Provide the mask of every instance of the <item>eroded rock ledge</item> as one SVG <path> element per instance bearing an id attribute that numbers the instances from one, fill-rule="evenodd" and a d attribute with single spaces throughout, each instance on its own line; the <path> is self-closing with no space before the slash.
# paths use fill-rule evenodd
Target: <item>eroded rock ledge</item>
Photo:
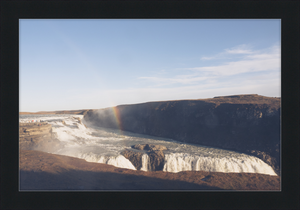
<path id="1" fill-rule="evenodd" d="M 60 142 L 59 140 L 55 138 L 55 136 L 52 132 L 52 125 L 44 122 L 40 123 L 19 123 L 19 144 L 20 150 L 38 150 L 50 152 L 50 151 L 54 150 L 60 146 Z"/>
<path id="2" fill-rule="evenodd" d="M 138 150 L 143 150 L 143 152 L 141 152 L 133 150 L 126 150 L 121 153 L 124 157 L 131 161 L 131 163 L 135 166 L 138 171 L 142 168 L 142 156 L 146 153 L 149 157 L 150 161 L 150 165 L 151 171 L 158 171 L 163 169 L 165 158 L 164 160 L 164 155 L 163 151 L 168 149 L 166 147 L 162 145 L 146 144 L 136 144 L 138 145 L 133 145 L 132 148 Z"/>

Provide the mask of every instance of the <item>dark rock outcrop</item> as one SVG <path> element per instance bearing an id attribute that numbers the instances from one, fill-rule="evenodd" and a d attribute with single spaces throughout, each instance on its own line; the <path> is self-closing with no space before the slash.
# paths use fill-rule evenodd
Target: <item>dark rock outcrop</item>
<path id="1" fill-rule="evenodd" d="M 274 170 L 280 168 L 280 98 L 266 97 L 254 94 L 252 95 L 242 95 L 219 97 L 209 99 L 156 102 L 150 102 L 141 104 L 127 105 L 121 105 L 116 107 L 97 110 L 90 110 L 85 113 L 84 117 L 85 121 L 92 123 L 96 126 L 110 128 L 120 128 L 125 131 L 174 139 L 183 142 L 215 147 L 246 153 L 260 158 L 272 166 Z M 118 112 L 118 118 L 116 121 L 115 112 Z M 252 153 L 251 151 L 258 151 Z"/>
<path id="2" fill-rule="evenodd" d="M 137 170 L 140 170 L 142 167 L 142 157 L 144 153 L 142 152 L 133 151 L 129 150 L 125 150 L 120 153 L 131 162 Z"/>
<path id="3" fill-rule="evenodd" d="M 280 163 L 278 158 L 274 157 L 273 157 L 269 154 L 265 152 L 255 150 L 249 151 L 248 149 L 247 153 L 257 157 L 259 158 L 269 165 L 272 166 L 273 170 L 279 175 L 281 175 L 280 168 Z"/>
<path id="4" fill-rule="evenodd" d="M 147 155 L 149 156 L 150 164 L 150 170 L 153 171 L 158 171 L 163 169 L 165 159 L 164 158 L 164 154 L 165 153 L 161 152 L 168 149 L 164 146 L 162 145 L 146 144 L 136 144 L 138 145 L 133 145 L 132 148 L 138 150 L 145 150 Z M 131 161 L 131 163 L 135 166 L 138 171 L 142 168 L 142 156 L 146 153 L 137 151 L 130 150 L 126 150 L 121 153 L 125 158 L 126 158 Z"/>
<path id="5" fill-rule="evenodd" d="M 141 150 L 145 150 L 148 151 L 148 155 L 150 160 L 150 167 L 152 171 L 158 171 L 163 169 L 165 158 L 164 159 L 164 154 L 165 153 L 161 152 L 168 149 L 164 146 L 162 145 L 149 144 L 145 144 L 141 145 L 142 144 L 138 144 L 131 147 L 137 149 Z"/>
<path id="6" fill-rule="evenodd" d="M 150 150 L 150 152 L 148 154 L 150 161 L 151 170 L 154 171 L 158 171 L 163 170 L 165 158 L 164 157 L 164 153 L 162 151 L 158 150 Z"/>
<path id="7" fill-rule="evenodd" d="M 133 145 L 132 148 L 140 150 L 152 150 L 150 151 L 154 150 L 152 151 L 156 150 L 160 150 L 163 151 L 168 149 L 166 147 L 162 145 L 146 144 L 136 144 L 138 145 Z"/>

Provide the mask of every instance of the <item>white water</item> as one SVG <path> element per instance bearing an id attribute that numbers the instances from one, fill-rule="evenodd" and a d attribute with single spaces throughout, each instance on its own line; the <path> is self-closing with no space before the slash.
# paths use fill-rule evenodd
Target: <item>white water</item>
<path id="1" fill-rule="evenodd" d="M 86 128 L 84 124 L 87 124 L 83 119 L 83 124 L 73 117 L 82 119 L 84 115 L 20 115 L 20 122 L 25 122 L 29 120 L 42 120 L 52 124 L 52 131 L 57 134 L 57 138 L 62 142 L 62 147 L 53 153 L 84 159 L 89 162 L 103 163 L 122 168 L 126 168 L 136 170 L 132 163 L 120 153 L 125 149 L 131 149 L 131 146 L 137 144 L 158 144 L 166 146 L 169 150 L 165 151 L 165 162 L 163 171 L 173 172 L 188 171 L 194 171 L 233 172 L 259 173 L 263 174 L 276 175 L 272 168 L 261 160 L 255 157 L 241 153 L 225 150 L 190 144 L 185 144 L 169 139 L 162 138 L 126 132 L 122 132 L 117 130 L 101 128 L 90 125 Z M 142 168 L 139 170 L 147 171 L 151 170 L 148 154 L 142 155 Z"/>
<path id="2" fill-rule="evenodd" d="M 188 171 L 200 171 L 223 172 L 237 172 L 260 173 L 272 175 L 275 175 L 273 169 L 261 160 L 255 157 L 246 155 L 221 157 L 220 158 L 212 157 L 207 157 L 200 155 L 192 155 L 185 153 L 178 153 L 174 154 L 169 154 L 165 155 L 165 163 L 163 171 L 173 172 Z"/>
<path id="3" fill-rule="evenodd" d="M 151 171 L 151 168 L 149 156 L 147 154 L 143 154 L 142 159 L 142 168 L 139 170 L 146 171 Z"/>

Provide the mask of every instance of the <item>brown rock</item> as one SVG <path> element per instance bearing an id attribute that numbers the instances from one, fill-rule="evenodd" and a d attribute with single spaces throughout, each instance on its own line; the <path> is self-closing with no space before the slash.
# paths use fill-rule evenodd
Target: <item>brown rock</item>
<path id="1" fill-rule="evenodd" d="M 280 163 L 279 157 L 273 157 L 269 154 L 265 152 L 254 150 L 250 151 L 247 151 L 247 153 L 254 156 L 259 158 L 272 167 L 273 169 L 276 173 L 276 174 L 280 175 L 281 171 L 280 173 L 279 161 Z"/>
<path id="2" fill-rule="evenodd" d="M 162 170 L 164 165 L 164 155 L 163 150 L 167 150 L 166 146 L 161 145 L 147 144 L 136 144 L 138 145 L 133 145 L 132 148 L 139 150 L 146 150 L 149 157 L 150 161 L 151 170 L 154 171 Z M 124 150 L 121 154 L 126 158 L 130 160 L 132 164 L 136 167 L 136 169 L 140 170 L 142 166 L 142 157 L 144 153 L 135 151 L 128 150 Z"/>
<path id="3" fill-rule="evenodd" d="M 166 147 L 162 145 L 146 144 L 139 144 L 132 146 L 132 148 L 140 150 L 151 150 L 149 151 L 156 150 L 161 150 L 159 151 L 167 150 L 167 148 Z"/>
<path id="4" fill-rule="evenodd" d="M 144 149 L 146 145 L 144 144 L 145 145 L 139 144 L 135 145 L 133 145 L 132 148 L 139 150 L 144 150 Z"/>
<path id="5" fill-rule="evenodd" d="M 145 153 L 139 152 L 134 151 L 126 150 L 121 153 L 125 158 L 126 158 L 134 165 L 137 170 L 140 170 L 142 166 L 142 155 Z"/>
<path id="6" fill-rule="evenodd" d="M 145 150 L 151 150 L 149 151 L 153 150 L 153 151 L 157 150 L 162 151 L 167 150 L 167 148 L 165 146 L 161 145 L 147 144 L 146 143 Z"/>
<path id="7" fill-rule="evenodd" d="M 150 160 L 150 163 L 152 171 L 159 171 L 163 169 L 164 165 L 165 158 L 164 157 L 164 153 L 162 151 L 158 150 L 154 150 L 150 151 L 148 155 Z"/>
<path id="8" fill-rule="evenodd" d="M 49 124 L 45 123 L 20 123 L 19 126 L 19 133 L 20 137 L 24 137 L 34 135 L 44 135 L 51 134 L 52 128 L 53 127 Z"/>
<path id="9" fill-rule="evenodd" d="M 154 171 L 158 171 L 163 169 L 165 159 L 164 158 L 164 154 L 165 153 L 161 152 L 168 149 L 166 147 L 162 145 L 148 144 L 136 144 L 138 145 L 133 145 L 132 148 L 139 150 L 144 150 L 148 151 L 148 155 L 150 160 L 151 170 Z M 134 162 L 130 160 L 135 158 L 134 156 L 130 159 L 125 156 L 128 159 L 134 164 Z M 139 158 L 142 165 L 142 159 L 141 161 L 142 156 L 142 154 Z M 130 152 L 134 153 L 133 151 Z"/>
<path id="10" fill-rule="evenodd" d="M 78 120 L 76 121 L 80 124 L 82 124 L 82 122 L 80 118 L 78 117 L 73 117 L 73 119 Z"/>

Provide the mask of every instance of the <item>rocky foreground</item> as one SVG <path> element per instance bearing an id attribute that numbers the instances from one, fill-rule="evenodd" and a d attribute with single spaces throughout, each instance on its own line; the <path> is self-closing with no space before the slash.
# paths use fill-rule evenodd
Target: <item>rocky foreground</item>
<path id="1" fill-rule="evenodd" d="M 98 163 L 91 163 L 81 159 L 65 156 L 51 154 L 39 151 L 29 150 L 20 150 L 20 189 L 23 190 L 264 190 L 280 190 L 280 177 L 260 174 L 248 173 L 225 173 L 197 171 L 190 171 L 175 173 L 171 173 L 159 171 L 146 172 L 142 171 L 119 168 L 110 165 Z"/>

